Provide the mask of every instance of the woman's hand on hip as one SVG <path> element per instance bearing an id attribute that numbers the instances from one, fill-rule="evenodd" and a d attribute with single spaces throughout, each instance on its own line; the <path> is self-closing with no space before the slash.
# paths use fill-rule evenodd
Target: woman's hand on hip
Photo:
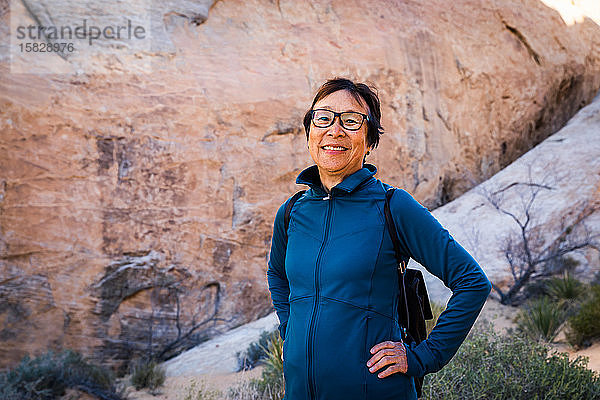
<path id="1" fill-rule="evenodd" d="M 389 365 L 389 367 L 378 374 L 378 378 L 384 378 L 395 373 L 406 373 L 408 367 L 407 363 L 406 350 L 403 342 L 385 341 L 374 346 L 370 349 L 370 353 L 374 355 L 366 362 L 370 372 L 374 373 Z"/>

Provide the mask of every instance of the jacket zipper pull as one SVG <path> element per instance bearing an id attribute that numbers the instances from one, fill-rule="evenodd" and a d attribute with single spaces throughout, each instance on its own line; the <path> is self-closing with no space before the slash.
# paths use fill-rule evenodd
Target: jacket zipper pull
<path id="1" fill-rule="evenodd" d="M 330 199 L 330 195 L 328 193 L 327 196 L 322 199 L 323 200 L 329 200 Z"/>

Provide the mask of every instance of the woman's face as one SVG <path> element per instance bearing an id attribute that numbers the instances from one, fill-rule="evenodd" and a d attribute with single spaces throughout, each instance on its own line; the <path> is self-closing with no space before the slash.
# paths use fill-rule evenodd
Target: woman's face
<path id="1" fill-rule="evenodd" d="M 361 169 L 364 157 L 369 149 L 367 143 L 367 121 L 365 120 L 359 130 L 353 131 L 345 130 L 341 125 L 338 116 L 332 125 L 326 128 L 315 127 L 312 121 L 309 132 L 308 145 L 310 154 L 319 169 L 320 174 L 339 175 L 343 178 Z M 317 102 L 312 109 L 326 109 L 336 112 L 345 112 L 352 111 L 367 115 L 369 114 L 368 107 L 362 101 L 358 102 L 348 91 L 340 90 L 330 94 Z"/>

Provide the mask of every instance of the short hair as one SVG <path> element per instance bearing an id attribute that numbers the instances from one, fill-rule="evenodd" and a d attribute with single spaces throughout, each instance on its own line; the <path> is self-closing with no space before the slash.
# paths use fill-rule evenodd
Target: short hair
<path id="1" fill-rule="evenodd" d="M 363 101 L 368 106 L 367 137 L 367 143 L 370 148 L 375 148 L 378 146 L 380 135 L 383 134 L 383 129 L 380 123 L 381 115 L 380 102 L 375 88 L 372 88 L 363 83 L 357 83 L 345 78 L 335 78 L 327 81 L 319 88 L 314 98 L 310 109 L 306 112 L 303 122 L 307 139 L 308 140 L 312 116 L 312 111 L 315 104 L 325 97 L 339 90 L 346 90 L 359 102 Z"/>

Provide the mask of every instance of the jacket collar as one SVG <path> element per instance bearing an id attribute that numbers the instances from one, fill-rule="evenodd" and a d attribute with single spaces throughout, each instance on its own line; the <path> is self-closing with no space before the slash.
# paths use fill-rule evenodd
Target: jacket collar
<path id="1" fill-rule="evenodd" d="M 332 188 L 332 190 L 338 190 L 350 193 L 362 183 L 372 177 L 377 171 L 377 169 L 374 165 L 365 163 L 361 169 L 348 176 L 339 184 Z M 310 186 L 314 190 L 320 192 L 324 192 L 320 179 L 317 165 L 312 166 L 307 168 L 300 173 L 296 179 L 296 183 Z"/>

